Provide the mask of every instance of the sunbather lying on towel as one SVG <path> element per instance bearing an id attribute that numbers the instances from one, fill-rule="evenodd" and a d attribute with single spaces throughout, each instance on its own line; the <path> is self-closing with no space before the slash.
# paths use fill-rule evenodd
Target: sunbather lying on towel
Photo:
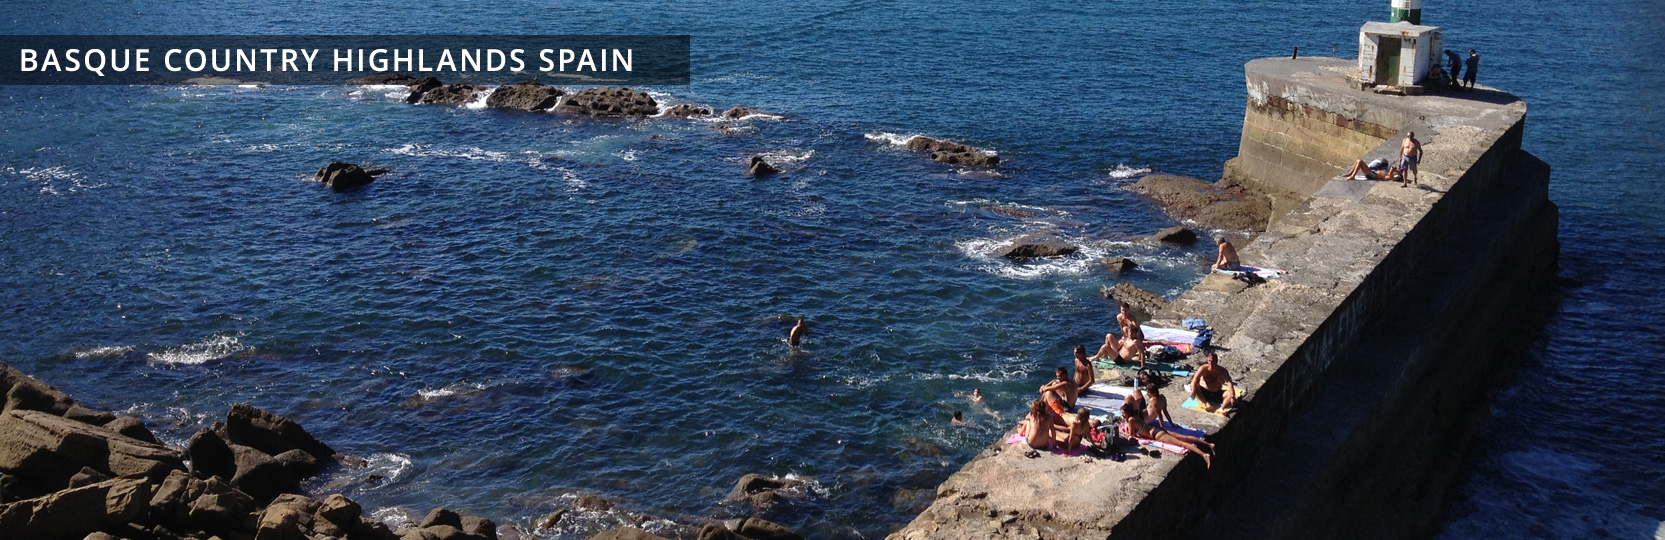
<path id="1" fill-rule="evenodd" d="M 1198 454 L 1203 458 L 1207 467 L 1211 468 L 1213 456 L 1215 452 L 1215 446 L 1200 438 L 1176 434 L 1146 422 L 1144 418 L 1144 412 L 1131 406 L 1123 406 L 1122 417 L 1128 428 L 1128 433 L 1134 437 L 1152 440 L 1177 446 Z"/>
<path id="2" fill-rule="evenodd" d="M 1401 180 L 1399 168 L 1389 168 L 1386 160 L 1380 159 L 1375 160 L 1368 165 L 1360 159 L 1355 161 L 1354 165 L 1341 176 L 1344 178 L 1366 180 L 1382 180 L 1397 181 Z"/>
<path id="3" fill-rule="evenodd" d="M 1190 382 L 1189 387 L 1192 397 L 1202 404 L 1210 412 L 1235 407 L 1236 389 L 1227 370 L 1218 364 L 1217 354 L 1210 350 L 1205 364 L 1197 369 Z"/>

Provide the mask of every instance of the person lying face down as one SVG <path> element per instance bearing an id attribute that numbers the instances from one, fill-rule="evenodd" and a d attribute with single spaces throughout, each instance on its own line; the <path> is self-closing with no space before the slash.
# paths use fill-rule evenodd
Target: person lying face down
<path id="1" fill-rule="evenodd" d="M 1217 354 L 1211 350 L 1207 356 L 1207 362 L 1197 370 L 1191 379 L 1189 386 L 1191 397 L 1195 399 L 1211 412 L 1235 407 L 1236 389 L 1227 370 L 1218 364 Z"/>

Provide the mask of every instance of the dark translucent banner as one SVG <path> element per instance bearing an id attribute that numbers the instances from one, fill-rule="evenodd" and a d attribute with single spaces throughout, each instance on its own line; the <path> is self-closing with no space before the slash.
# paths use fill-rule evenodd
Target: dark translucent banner
<path id="1" fill-rule="evenodd" d="M 567 85 L 687 85 L 690 78 L 690 36 L 462 36 L 406 35 L 392 36 L 0 36 L 0 84 L 16 85 L 259 84 L 295 85 L 364 84 L 395 73 L 417 77 L 434 76 L 447 83 L 505 84 L 528 80 Z"/>

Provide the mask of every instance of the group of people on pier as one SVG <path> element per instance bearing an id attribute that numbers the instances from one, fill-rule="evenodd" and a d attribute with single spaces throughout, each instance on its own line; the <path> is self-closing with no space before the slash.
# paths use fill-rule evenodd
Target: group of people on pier
<path id="1" fill-rule="evenodd" d="M 1090 408 L 1078 406 L 1078 399 L 1098 383 L 1094 362 L 1102 359 L 1140 369 L 1132 391 L 1117 389 L 1123 399 L 1119 411 L 1102 411 L 1112 425 L 1121 423 L 1120 434 L 1124 438 L 1161 443 L 1196 453 L 1211 467 L 1215 446 L 1202 438 L 1175 432 L 1172 428 L 1179 426 L 1172 418 L 1163 389 L 1162 378 L 1145 369 L 1145 337 L 1129 306 L 1123 302 L 1117 316 L 1120 335 L 1108 334 L 1097 354 L 1088 357 L 1085 346 L 1077 345 L 1074 349 L 1073 377 L 1068 367 L 1056 367 L 1055 377 L 1039 387 L 1039 398 L 1032 401 L 1026 416 L 1019 426 L 1019 432 L 1030 447 L 1072 454 L 1084 445 L 1107 445 L 1117 439 L 1102 419 L 1093 417 Z M 1209 412 L 1235 407 L 1236 387 L 1226 369 L 1218 364 L 1217 353 L 1208 349 L 1205 363 L 1186 378 L 1186 392 Z"/>

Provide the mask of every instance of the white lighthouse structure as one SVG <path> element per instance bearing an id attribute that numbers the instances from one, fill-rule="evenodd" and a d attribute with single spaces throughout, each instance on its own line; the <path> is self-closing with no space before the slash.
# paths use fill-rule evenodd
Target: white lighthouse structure
<path id="1" fill-rule="evenodd" d="M 1391 0 L 1390 22 L 1367 22 L 1361 28 L 1359 34 L 1359 52 L 1358 83 L 1361 88 L 1379 88 L 1413 95 L 1422 93 L 1426 86 L 1426 77 L 1433 71 L 1438 70 L 1441 63 L 1442 31 L 1439 27 L 1421 25 L 1422 0 Z"/>

